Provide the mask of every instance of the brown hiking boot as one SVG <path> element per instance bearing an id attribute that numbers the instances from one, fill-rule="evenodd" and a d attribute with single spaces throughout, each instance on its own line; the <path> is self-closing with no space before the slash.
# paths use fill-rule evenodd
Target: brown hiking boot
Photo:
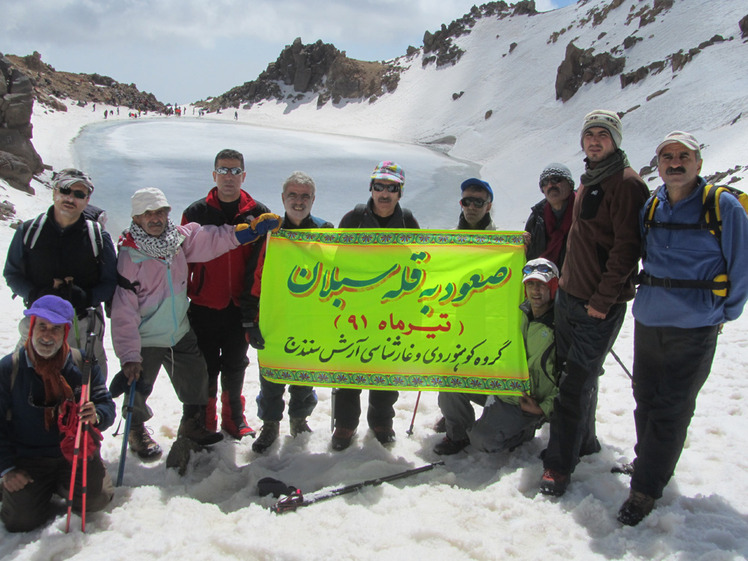
<path id="1" fill-rule="evenodd" d="M 290 431 L 291 436 L 295 438 L 297 436 L 303 433 L 309 433 L 313 432 L 309 426 L 307 422 L 306 418 L 293 418 L 293 417 L 289 419 Z"/>
<path id="2" fill-rule="evenodd" d="M 223 435 L 219 432 L 212 432 L 206 429 L 202 421 L 204 420 L 204 411 L 200 410 L 197 415 L 189 416 L 183 416 L 178 429 L 178 437 L 186 438 L 193 441 L 197 444 L 203 446 L 215 444 L 223 439 Z"/>
<path id="3" fill-rule="evenodd" d="M 653 509 L 655 501 L 653 497 L 637 491 L 631 490 L 629 496 L 620 509 L 617 517 L 618 521 L 625 525 L 632 526 L 638 525 Z"/>
<path id="4" fill-rule="evenodd" d="M 162 450 L 158 443 L 155 442 L 151 436 L 152 430 L 141 423 L 131 425 L 128 437 L 129 448 L 139 456 L 143 461 L 153 461 L 161 457 Z"/>
<path id="5" fill-rule="evenodd" d="M 342 427 L 336 427 L 332 437 L 332 449 L 336 451 L 341 451 L 349 447 L 356 431 L 355 429 L 349 429 Z"/>
<path id="6" fill-rule="evenodd" d="M 570 481 L 570 475 L 562 473 L 550 468 L 546 468 L 541 478 L 540 487 L 540 492 L 545 495 L 554 496 L 561 496 L 565 493 Z"/>

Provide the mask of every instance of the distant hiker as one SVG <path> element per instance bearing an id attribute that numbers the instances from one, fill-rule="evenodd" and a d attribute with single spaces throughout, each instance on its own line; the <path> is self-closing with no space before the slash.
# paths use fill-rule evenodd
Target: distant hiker
<path id="1" fill-rule="evenodd" d="M 291 174 L 285 181 L 282 188 L 282 197 L 285 213 L 282 224 L 282 229 L 301 229 L 334 228 L 333 224 L 310 214 L 315 200 L 316 186 L 312 178 L 305 173 L 297 171 Z M 268 449 L 278 437 L 284 408 L 283 396 L 285 388 L 284 384 L 267 381 L 260 374 L 260 391 L 257 397 L 258 417 L 264 422 L 260 435 L 252 446 L 253 451 L 261 453 Z M 247 268 L 248 276 L 242 302 L 244 324 L 250 344 L 257 349 L 264 349 L 264 342 L 258 321 L 259 313 L 259 270 L 251 270 Z M 317 403 L 317 397 L 312 386 L 288 385 L 290 397 L 288 410 L 290 429 L 290 434 L 294 437 L 302 433 L 311 431 L 306 419 L 313 411 Z"/>
<path id="2" fill-rule="evenodd" d="M 419 224 L 410 211 L 401 207 L 399 203 L 404 189 L 404 172 L 401 166 L 391 161 L 383 161 L 376 166 L 370 177 L 369 189 L 371 196 L 368 203 L 358 205 L 341 219 L 339 228 L 381 228 L 386 229 L 419 228 Z M 361 389 L 340 388 L 336 390 L 335 404 L 333 413 L 335 428 L 332 438 L 332 448 L 339 451 L 349 447 L 358 425 L 361 412 L 360 399 Z M 394 405 L 398 397 L 398 391 L 382 390 L 370 390 L 367 421 L 377 440 L 384 445 L 395 441 L 395 433 L 392 427 L 392 420 L 394 416 Z"/>
<path id="3" fill-rule="evenodd" d="M 706 209 L 704 201 L 706 182 L 699 174 L 703 164 L 699 143 L 691 134 L 674 130 L 656 148 L 659 174 L 664 183 L 647 202 L 641 215 L 643 269 L 633 307 L 635 319 L 633 381 L 637 443 L 630 494 L 618 513 L 618 520 L 624 524 L 635 525 L 648 515 L 673 474 L 687 435 L 687 429 L 695 409 L 697 396 L 710 372 L 719 333 L 723 323 L 739 318 L 748 297 L 748 217 L 738 201 L 726 192 L 720 193 L 711 209 Z M 715 232 L 705 229 L 705 210 L 712 214 L 718 206 L 721 223 Z"/>
<path id="4" fill-rule="evenodd" d="M 559 163 L 551 163 L 544 168 L 540 175 L 539 181 L 540 189 L 545 198 L 533 206 L 525 226 L 526 258 L 530 260 L 541 257 L 551 260 L 561 271 L 566 251 L 566 243 L 571 226 L 573 209 L 575 197 L 574 186 L 574 180 L 568 167 Z"/>
<path id="5" fill-rule="evenodd" d="M 102 304 L 112 298 L 117 282 L 115 250 L 110 236 L 89 213 L 89 202 L 94 189 L 91 178 L 80 170 L 68 168 L 55 173 L 52 178 L 53 204 L 47 212 L 23 223 L 17 230 L 10 244 L 4 270 L 5 279 L 14 294 L 22 297 L 27 308 L 39 297 L 52 293 L 71 302 L 76 312 L 73 327 L 69 332 L 68 344 L 74 348 L 83 348 L 88 327 L 87 307 L 97 307 L 95 355 L 103 374 L 107 376 L 107 362 L 103 344 L 104 330 L 104 318 Z M 29 331 L 29 320 L 26 316 L 19 324 L 20 339 L 19 348 L 25 342 Z"/>
<path id="6" fill-rule="evenodd" d="M 82 374 L 66 340 L 76 314 L 70 303 L 56 296 L 46 295 L 36 300 L 24 313 L 30 320 L 30 334 L 22 349 L 0 360 L 0 475 L 2 479 L 2 499 L 0 516 L 8 532 L 26 532 L 41 526 L 52 514 L 52 501 L 54 493 L 68 499 L 73 456 L 67 457 L 61 448 L 62 429 L 58 424 L 67 421 L 62 415 L 68 411 L 76 428 L 78 415 L 97 432 L 110 427 L 115 419 L 115 406 L 106 386 L 106 380 L 98 365 L 92 364 L 90 398 L 76 413 L 81 394 Z M 109 503 L 113 495 L 113 486 L 102 460 L 99 449 L 89 441 L 89 458 L 87 462 L 86 512 L 101 510 Z M 72 508 L 81 511 L 82 492 L 82 469 L 78 467 Z"/>
<path id="7" fill-rule="evenodd" d="M 263 215 L 250 225 L 201 226 L 195 222 L 177 227 L 169 218 L 171 207 L 162 191 L 153 187 L 137 190 L 132 197 L 132 222 L 119 241 L 118 270 L 120 281 L 114 296 L 112 315 L 112 341 L 124 375 L 130 383 L 137 379 L 146 387 L 152 387 L 162 365 L 169 376 L 177 396 L 183 405 L 183 414 L 177 435 L 193 441 L 199 445 L 209 445 L 222 440 L 222 435 L 205 427 L 205 413 L 208 402 L 208 375 L 205 361 L 187 317 L 188 302 L 187 295 L 188 263 L 206 262 L 245 243 L 250 243 L 279 224 L 279 216 Z M 130 448 L 143 459 L 155 459 L 161 455 L 161 448 L 152 438 L 144 423 L 153 416 L 146 402 L 146 396 L 137 391 L 129 440 Z"/>
<path id="8" fill-rule="evenodd" d="M 238 113 L 236 110 L 234 113 L 234 120 L 238 120 Z"/>
<path id="9" fill-rule="evenodd" d="M 461 191 L 462 197 L 459 202 L 461 209 L 457 229 L 462 230 L 497 230 L 491 218 L 490 212 L 493 200 L 493 192 L 489 184 L 482 180 L 475 178 L 470 178 L 462 182 L 461 187 Z"/>
<path id="10" fill-rule="evenodd" d="M 440 392 L 438 397 L 440 410 L 444 413 L 447 436 L 433 448 L 438 455 L 454 455 L 471 444 L 478 450 L 489 452 L 513 449 L 525 442 L 533 439 L 536 431 L 550 417 L 553 410 L 553 401 L 557 393 L 557 377 L 555 363 L 553 320 L 553 301 L 558 285 L 558 270 L 552 262 L 542 257 L 527 263 L 523 269 L 523 282 L 527 299 L 519 306 L 522 311 L 522 331 L 529 371 L 530 393 L 517 397 L 493 396 L 456 392 Z M 484 407 L 481 417 L 476 421 L 472 402 Z"/>
<path id="11" fill-rule="evenodd" d="M 640 254 L 640 235 L 638 225 L 638 214 L 648 196 L 646 185 L 629 165 L 626 155 L 620 148 L 622 137 L 622 124 L 616 113 L 596 109 L 584 117 L 580 143 L 586 155 L 586 169 L 575 201 L 571 228 L 568 236 L 566 254 L 560 278 L 560 287 L 555 304 L 555 332 L 561 383 L 550 425 L 550 439 L 544 458 L 544 471 L 540 486 L 540 493 L 557 496 L 564 494 L 579 458 L 601 450 L 594 430 L 599 376 L 603 374 L 603 363 L 620 330 L 626 310 L 626 302 L 634 297 L 633 280 Z"/>
<path id="12" fill-rule="evenodd" d="M 187 292 L 190 302 L 188 317 L 208 367 L 208 402 L 205 421 L 206 427 L 213 431 L 217 430 L 217 409 L 219 374 L 221 385 L 221 428 L 236 440 L 255 433 L 245 419 L 245 399 L 242 394 L 246 368 L 249 363 L 247 356 L 248 344 L 242 324 L 240 301 L 245 284 L 245 274 L 248 269 L 253 275 L 263 243 L 243 245 L 207 261 L 194 261 L 189 264 L 189 282 Z M 191 204 L 183 213 L 182 225 L 193 222 L 203 225 L 221 226 L 249 223 L 270 211 L 267 206 L 255 200 L 242 188 L 246 174 L 243 154 L 235 150 L 223 149 L 215 156 L 212 175 L 215 185 L 205 197 Z"/>

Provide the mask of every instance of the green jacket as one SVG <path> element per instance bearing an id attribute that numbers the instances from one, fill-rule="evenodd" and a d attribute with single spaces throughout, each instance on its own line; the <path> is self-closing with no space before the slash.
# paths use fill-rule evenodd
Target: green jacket
<path id="1" fill-rule="evenodd" d="M 553 321 L 554 311 L 552 307 L 539 318 L 534 318 L 528 301 L 524 301 L 519 308 L 524 312 L 521 326 L 527 357 L 531 395 L 536 401 L 544 413 L 546 418 L 550 418 L 553 411 L 553 401 L 558 392 L 558 378 L 555 367 L 556 358 Z M 519 397 L 511 396 L 501 396 L 500 400 L 519 406 Z"/>

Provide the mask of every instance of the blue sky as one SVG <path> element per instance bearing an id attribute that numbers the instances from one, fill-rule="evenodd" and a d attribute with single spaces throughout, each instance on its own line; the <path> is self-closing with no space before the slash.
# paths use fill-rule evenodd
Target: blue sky
<path id="1" fill-rule="evenodd" d="M 45 62 L 62 71 L 104 74 L 122 83 L 134 83 L 142 90 L 152 92 L 163 102 L 183 104 L 222 93 L 235 86 L 254 79 L 298 36 L 305 44 L 321 40 L 334 45 L 350 57 L 365 60 L 385 60 L 404 54 L 409 45 L 421 47 L 424 30 L 434 31 L 467 13 L 476 2 L 472 0 L 330 0 L 323 2 L 295 0 L 61 0 L 0 0 L 0 53 L 26 55 L 38 50 Z M 569 5 L 574 0 L 536 0 L 537 10 L 544 11 Z"/>

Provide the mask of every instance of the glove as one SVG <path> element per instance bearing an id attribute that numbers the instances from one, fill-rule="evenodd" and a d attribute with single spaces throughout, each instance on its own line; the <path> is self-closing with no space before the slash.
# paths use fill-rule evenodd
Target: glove
<path id="1" fill-rule="evenodd" d="M 89 306 L 89 298 L 87 293 L 82 288 L 71 282 L 66 284 L 66 287 L 69 292 L 69 300 L 70 302 L 76 310 L 83 310 Z"/>
<path id="2" fill-rule="evenodd" d="M 254 348 L 259 350 L 264 349 L 265 342 L 258 325 L 252 325 L 245 328 L 245 337 L 247 342 Z"/>
<path id="3" fill-rule="evenodd" d="M 278 215 L 271 213 L 264 213 L 254 220 L 249 224 L 244 223 L 240 224 L 235 227 L 235 235 L 240 244 L 244 245 L 253 242 L 270 231 L 277 232 L 280 227 L 281 219 Z"/>

